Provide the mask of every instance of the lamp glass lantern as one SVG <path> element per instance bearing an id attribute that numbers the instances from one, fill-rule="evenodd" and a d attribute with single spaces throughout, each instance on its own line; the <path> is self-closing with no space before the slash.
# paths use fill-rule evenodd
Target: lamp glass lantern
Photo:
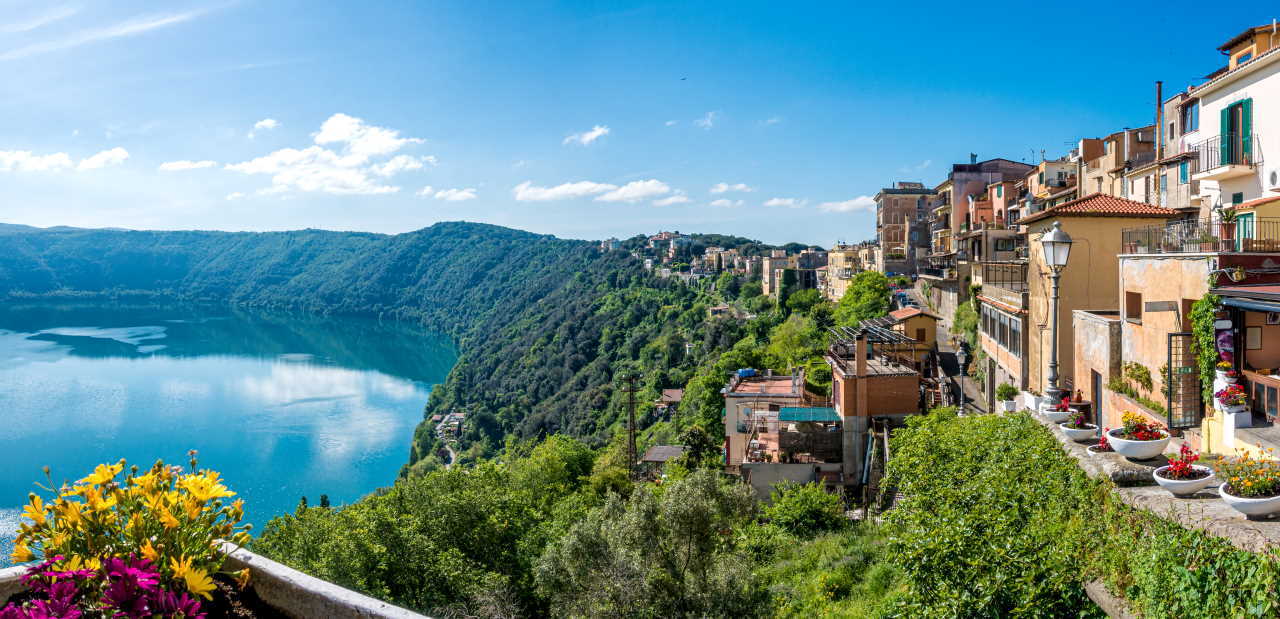
<path id="1" fill-rule="evenodd" d="M 1066 266 L 1073 241 L 1069 235 L 1061 229 L 1060 222 L 1055 222 L 1052 230 L 1041 237 L 1041 242 L 1043 249 L 1045 262 L 1051 268 L 1056 271 L 1060 270 Z"/>

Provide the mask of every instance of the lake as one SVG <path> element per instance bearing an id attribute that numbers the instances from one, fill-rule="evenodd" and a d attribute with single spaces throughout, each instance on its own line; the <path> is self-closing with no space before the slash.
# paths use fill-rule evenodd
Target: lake
<path id="1" fill-rule="evenodd" d="M 413 432 L 433 384 L 442 383 L 457 357 L 448 339 L 416 327 L 361 318 L 334 318 L 201 307 L 12 303 L 0 308 L 0 551 L 0 566 L 7 563 L 21 507 L 37 482 L 45 483 L 42 466 L 51 467 L 54 484 L 87 476 L 96 464 L 127 459 L 145 470 L 157 459 L 185 466 L 188 450 L 197 449 L 200 466 L 218 470 L 246 505 L 246 519 L 258 531 L 273 516 L 292 512 L 303 495 L 314 507 L 325 493 L 334 505 L 350 502 L 393 481 L 408 457 Z"/>

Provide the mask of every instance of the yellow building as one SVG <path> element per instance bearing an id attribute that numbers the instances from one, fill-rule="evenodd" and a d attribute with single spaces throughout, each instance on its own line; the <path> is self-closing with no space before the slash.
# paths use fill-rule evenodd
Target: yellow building
<path id="1" fill-rule="evenodd" d="M 1122 248 L 1121 231 L 1169 219 L 1178 215 L 1175 211 L 1103 194 L 1093 194 L 1023 218 L 1018 223 L 1026 226 L 1028 237 L 1027 295 L 1026 336 L 1027 346 L 1022 358 L 1027 365 L 1027 390 L 1042 394 L 1047 387 L 1049 362 L 1051 353 L 1050 271 L 1045 263 L 1040 238 L 1057 223 L 1074 241 L 1068 263 L 1060 277 L 1058 343 L 1060 388 L 1074 388 L 1073 311 L 1114 308 L 1120 305 L 1118 256 Z"/>
<path id="2" fill-rule="evenodd" d="M 841 244 L 835 246 L 828 251 L 827 278 L 824 293 L 830 301 L 837 302 L 842 298 L 852 279 L 860 270 L 859 246 Z"/>

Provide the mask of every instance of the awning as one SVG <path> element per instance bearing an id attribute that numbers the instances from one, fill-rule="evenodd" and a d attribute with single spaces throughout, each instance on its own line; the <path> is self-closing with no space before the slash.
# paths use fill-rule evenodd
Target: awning
<path id="1" fill-rule="evenodd" d="M 832 407 L 782 407 L 779 413 L 779 421 L 796 422 L 837 422 L 841 420 Z"/>
<path id="2" fill-rule="evenodd" d="M 1224 305 L 1252 311 L 1265 312 L 1280 312 L 1280 303 L 1270 302 L 1234 297 L 1223 297 L 1222 302 Z"/>

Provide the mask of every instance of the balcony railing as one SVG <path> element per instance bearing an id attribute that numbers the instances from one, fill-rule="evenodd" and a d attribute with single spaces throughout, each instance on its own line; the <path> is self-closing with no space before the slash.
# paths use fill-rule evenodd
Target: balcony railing
<path id="1" fill-rule="evenodd" d="M 1254 166 L 1262 162 L 1262 154 L 1260 142 L 1256 134 L 1246 134 L 1228 133 L 1219 135 L 1191 145 L 1189 150 L 1197 154 L 1199 162 L 1199 169 L 1207 171 L 1217 167 L 1236 165 Z"/>
<path id="2" fill-rule="evenodd" d="M 1254 253 L 1280 253 L 1280 218 L 1255 218 L 1249 217 L 1230 224 L 1207 220 L 1184 220 L 1161 225 L 1122 230 L 1122 252 L 1127 253 L 1208 253 L 1231 252 Z"/>

